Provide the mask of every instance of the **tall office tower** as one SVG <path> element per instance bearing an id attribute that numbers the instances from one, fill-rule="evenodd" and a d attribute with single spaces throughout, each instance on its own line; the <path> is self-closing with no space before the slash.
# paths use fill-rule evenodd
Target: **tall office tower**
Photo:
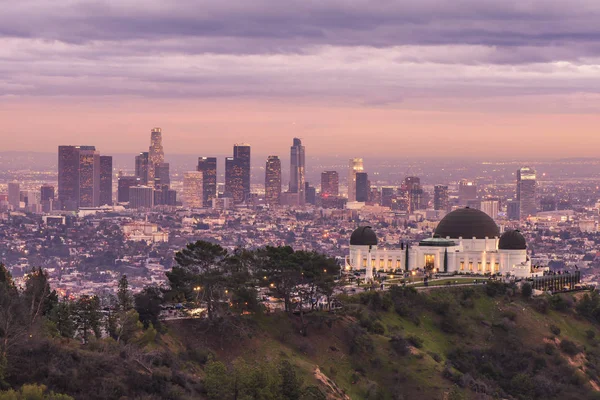
<path id="1" fill-rule="evenodd" d="M 487 200 L 482 200 L 480 203 L 480 207 L 479 209 L 487 214 L 491 217 L 495 219 L 498 217 L 499 212 L 500 204 L 499 200 L 495 199 L 485 199 Z"/>
<path id="2" fill-rule="evenodd" d="M 537 210 L 536 203 L 536 174 L 535 170 L 529 167 L 521 167 L 517 172 L 517 200 L 519 203 L 519 213 L 520 219 L 522 219 L 535 215 Z"/>
<path id="3" fill-rule="evenodd" d="M 305 204 L 317 205 L 316 204 L 316 189 L 315 187 L 310 185 L 309 182 L 305 182 L 305 191 L 304 189 L 305 197 Z"/>
<path id="4" fill-rule="evenodd" d="M 290 172 L 289 193 L 298 193 L 298 199 L 300 205 L 304 204 L 306 199 L 305 190 L 305 148 L 299 138 L 294 138 L 293 141 L 290 152 Z"/>
<path id="5" fill-rule="evenodd" d="M 162 133 L 161 128 L 156 127 L 151 130 L 151 142 L 149 147 L 148 156 L 149 161 L 148 166 L 148 184 L 152 187 L 154 184 L 156 176 L 157 178 L 156 169 L 157 165 L 164 163 L 164 152 L 162 144 Z"/>
<path id="6" fill-rule="evenodd" d="M 376 187 L 371 187 L 369 195 L 369 202 L 373 204 L 381 205 L 381 191 Z"/>
<path id="7" fill-rule="evenodd" d="M 155 206 L 157 205 L 176 206 L 176 191 L 171 189 L 166 185 L 160 185 L 155 187 L 154 194 L 154 202 Z"/>
<path id="8" fill-rule="evenodd" d="M 147 186 L 134 186 L 129 188 L 129 206 L 132 208 L 138 208 L 151 209 L 154 205 L 154 188 Z"/>
<path id="9" fill-rule="evenodd" d="M 113 163 L 112 156 L 100 156 L 100 198 L 99 205 L 113 205 Z"/>
<path id="10" fill-rule="evenodd" d="M 356 201 L 356 172 L 364 172 L 363 158 L 353 158 L 349 160 L 348 190 L 348 201 L 351 202 Z"/>
<path id="11" fill-rule="evenodd" d="M 42 212 L 49 212 L 53 210 L 54 206 L 55 194 L 55 187 L 47 184 L 43 184 L 40 189 L 40 196 L 42 208 Z"/>
<path id="12" fill-rule="evenodd" d="M 58 146 L 58 200 L 60 209 L 72 211 L 78 209 L 79 193 L 79 148 L 76 146 Z"/>
<path id="13" fill-rule="evenodd" d="M 241 176 L 242 190 L 242 194 L 241 198 L 239 202 L 244 202 L 248 198 L 250 194 L 251 162 L 251 148 L 249 144 L 234 144 L 234 152 L 233 156 L 236 163 L 240 169 Z"/>
<path id="14" fill-rule="evenodd" d="M 279 205 L 281 198 L 281 162 L 278 156 L 269 156 L 266 162 L 265 175 L 265 200 L 268 205 Z"/>
<path id="15" fill-rule="evenodd" d="M 381 190 L 381 205 L 385 207 L 392 207 L 393 202 L 396 197 L 396 188 L 392 187 L 382 187 Z"/>
<path id="16" fill-rule="evenodd" d="M 339 196 L 339 175 L 337 171 L 325 171 L 321 173 L 321 197 L 335 197 Z"/>
<path id="17" fill-rule="evenodd" d="M 118 189 L 117 202 L 122 203 L 129 202 L 129 188 L 141 185 L 141 180 L 136 176 L 122 176 L 118 178 Z"/>
<path id="18" fill-rule="evenodd" d="M 458 202 L 460 206 L 464 206 L 468 204 L 469 200 L 476 200 L 478 196 L 477 195 L 477 185 L 475 182 L 466 180 L 467 179 L 462 179 L 458 185 Z"/>
<path id="19" fill-rule="evenodd" d="M 155 169 L 154 186 L 162 186 L 166 185 L 170 187 L 170 164 L 163 162 L 154 166 Z"/>
<path id="20" fill-rule="evenodd" d="M 212 200 L 217 198 L 217 157 L 199 157 L 198 162 L 197 171 L 202 172 L 203 174 L 203 197 L 204 207 L 212 207 Z"/>
<path id="21" fill-rule="evenodd" d="M 149 181 L 149 152 L 141 152 L 135 158 L 135 176 L 139 178 L 141 185 L 147 185 Z"/>
<path id="22" fill-rule="evenodd" d="M 233 157 L 225 157 L 225 179 L 224 196 L 228 197 L 233 199 L 234 203 L 239 203 L 243 202 L 243 193 L 242 176 L 241 169 Z"/>
<path id="23" fill-rule="evenodd" d="M 515 200 L 513 200 L 507 202 L 507 216 L 509 220 L 519 220 L 519 202 Z"/>
<path id="24" fill-rule="evenodd" d="M 189 171 L 184 173 L 183 190 L 183 203 L 185 207 L 194 208 L 202 208 L 204 203 L 203 194 L 203 172 L 197 171 Z"/>
<path id="25" fill-rule="evenodd" d="M 448 186 L 442 185 L 434 185 L 434 209 L 448 212 L 449 208 Z"/>
<path id="26" fill-rule="evenodd" d="M 365 172 L 357 172 L 355 176 L 356 178 L 356 202 L 367 202 L 369 199 L 370 187 L 370 183 L 368 179 L 368 174 Z"/>
<path id="27" fill-rule="evenodd" d="M 94 146 L 79 146 L 79 207 L 98 207 L 100 200 L 100 156 Z"/>
<path id="28" fill-rule="evenodd" d="M 11 182 L 9 183 L 8 184 L 8 203 L 16 210 L 20 208 L 21 197 L 20 194 L 20 184 L 17 182 Z"/>
<path id="29" fill-rule="evenodd" d="M 420 178 L 412 176 L 413 177 L 406 177 L 403 184 L 403 189 L 406 191 L 408 207 L 408 211 L 411 213 L 417 210 L 424 208 L 423 195 L 423 191 L 420 182 Z"/>

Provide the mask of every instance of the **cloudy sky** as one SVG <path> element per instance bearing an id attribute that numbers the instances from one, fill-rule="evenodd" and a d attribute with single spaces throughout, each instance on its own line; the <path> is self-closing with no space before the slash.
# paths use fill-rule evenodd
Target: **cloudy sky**
<path id="1" fill-rule="evenodd" d="M 103 153 L 140 151 L 148 145 L 150 128 L 161 125 L 167 153 L 226 154 L 234 142 L 250 142 L 257 154 L 285 154 L 294 135 L 303 138 L 310 153 L 355 156 L 396 156 L 516 157 L 597 156 L 600 141 L 600 1 L 594 0 L 401 0 L 253 1 L 131 0 L 0 0 L 0 94 L 1 150 L 53 151 L 60 144 L 95 144 Z"/>

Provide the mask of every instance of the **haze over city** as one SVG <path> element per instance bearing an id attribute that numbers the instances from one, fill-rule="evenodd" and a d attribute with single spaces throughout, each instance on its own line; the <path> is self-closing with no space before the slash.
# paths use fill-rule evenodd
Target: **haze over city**
<path id="1" fill-rule="evenodd" d="M 0 0 L 0 400 L 493 400 L 600 400 L 600 143 L 600 0 L 261 0 L 239 1 L 171 0 Z"/>
<path id="2" fill-rule="evenodd" d="M 114 1 L 87 2 L 30 0 L 4 3 L 0 15 L 0 114 L 4 150 L 47 151 L 59 144 L 88 141 L 111 153 L 136 152 L 149 127 L 160 125 L 168 136 L 170 153 L 194 153 L 198 150 L 226 155 L 232 142 L 250 142 L 258 154 L 274 154 L 287 145 L 290 137 L 301 137 L 314 155 L 332 154 L 354 156 L 358 148 L 363 156 L 389 156 L 532 157 L 595 156 L 600 139 L 596 132 L 600 100 L 599 33 L 600 4 L 595 1 L 559 1 L 445 2 L 441 1 L 407 2 L 338 1 L 277 3 L 264 1 L 238 3 L 203 1 L 160 2 Z"/>

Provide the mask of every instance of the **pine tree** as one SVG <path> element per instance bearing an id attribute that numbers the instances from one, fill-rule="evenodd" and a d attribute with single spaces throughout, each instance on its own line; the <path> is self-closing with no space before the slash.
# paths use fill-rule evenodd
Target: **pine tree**
<path id="1" fill-rule="evenodd" d="M 123 275 L 119 281 L 118 286 L 117 299 L 118 297 L 118 305 L 121 310 L 126 311 L 130 310 L 133 306 L 133 297 L 129 288 L 128 280 L 126 275 Z"/>

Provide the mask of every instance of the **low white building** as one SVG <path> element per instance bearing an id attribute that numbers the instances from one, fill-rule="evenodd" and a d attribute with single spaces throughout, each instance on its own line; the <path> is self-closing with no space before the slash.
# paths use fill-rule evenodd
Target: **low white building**
<path id="1" fill-rule="evenodd" d="M 346 260 L 346 269 L 366 269 L 366 279 L 372 279 L 374 270 L 392 271 L 396 270 L 409 271 L 417 269 L 434 272 L 513 275 L 519 277 L 529 277 L 543 274 L 543 270 L 533 268 L 527 254 L 526 240 L 519 231 L 511 230 L 500 235 L 499 229 L 493 219 L 484 212 L 467 207 L 455 210 L 444 217 L 436 227 L 433 237 L 423 240 L 416 246 L 403 245 L 400 249 L 377 248 L 377 236 L 370 226 L 360 227 L 353 232 L 350 241 L 350 253 Z"/>
<path id="2" fill-rule="evenodd" d="M 158 230 L 158 225 L 150 223 L 146 221 L 136 221 L 131 223 L 130 223 L 123 226 L 123 232 L 127 240 L 137 241 L 156 242 L 168 242 L 169 236 L 167 232 L 161 231 Z"/>

